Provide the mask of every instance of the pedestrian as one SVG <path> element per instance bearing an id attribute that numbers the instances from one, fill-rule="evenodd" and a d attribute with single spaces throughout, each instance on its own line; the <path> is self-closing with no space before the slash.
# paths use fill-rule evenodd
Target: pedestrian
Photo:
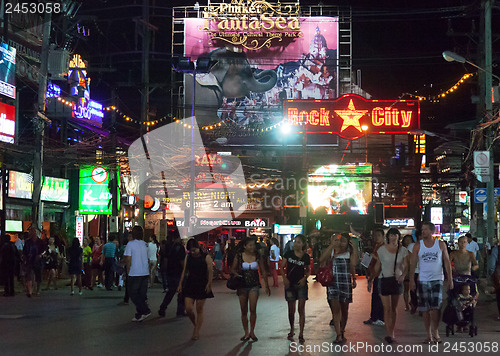
<path id="1" fill-rule="evenodd" d="M 280 250 L 278 246 L 278 241 L 276 238 L 272 238 L 271 240 L 270 257 L 270 266 L 271 272 L 273 279 L 273 287 L 278 287 L 278 273 L 280 257 Z"/>
<path id="2" fill-rule="evenodd" d="M 100 237 L 95 237 L 93 246 L 92 247 L 91 275 L 91 285 L 89 289 L 92 290 L 95 285 L 96 276 L 98 279 L 98 283 L 97 287 L 101 288 L 103 287 L 102 282 L 103 267 L 102 254 L 103 247 Z"/>
<path id="3" fill-rule="evenodd" d="M 85 237 L 83 240 L 83 268 L 82 285 L 87 288 L 91 289 L 91 262 L 92 250 L 90 246 L 89 245 L 89 239 Z"/>
<path id="4" fill-rule="evenodd" d="M 489 275 L 491 276 L 493 284 L 495 290 L 496 298 L 498 313 L 497 320 L 500 321 L 500 247 L 498 246 L 498 242 L 495 243 L 497 244 L 492 247 L 490 256 L 489 261 L 489 269 L 488 267 Z"/>
<path id="5" fill-rule="evenodd" d="M 384 229 L 378 228 L 373 231 L 373 250 L 371 255 L 372 259 L 369 265 L 367 270 L 368 284 L 368 288 L 371 288 L 372 292 L 371 297 L 371 307 L 370 318 L 362 323 L 369 325 L 385 326 L 384 317 L 384 311 L 382 301 L 380 297 L 379 284 L 379 280 L 378 275 L 374 275 L 374 267 L 377 260 L 377 253 L 379 248 L 384 245 Z"/>
<path id="6" fill-rule="evenodd" d="M 149 288 L 153 287 L 155 281 L 156 275 L 157 266 L 158 242 L 155 235 L 151 235 L 149 239 L 148 246 L 149 269 L 150 277 L 149 284 Z"/>
<path id="7" fill-rule="evenodd" d="M 409 282 L 410 278 L 409 273 L 406 273 L 405 278 L 403 285 L 404 289 L 403 290 L 403 295 L 405 306 L 405 311 L 409 311 L 410 309 L 410 303 L 409 286 Z M 401 243 L 403 247 L 405 247 L 408 252 L 408 246 L 413 242 L 413 238 L 412 235 L 405 235 L 402 239 Z M 407 272 L 410 271 L 408 267 Z"/>
<path id="8" fill-rule="evenodd" d="M 295 235 L 293 234 L 291 234 L 291 236 L 289 240 L 286 243 L 283 250 L 283 256 L 289 251 L 291 250 L 294 242 Z"/>
<path id="9" fill-rule="evenodd" d="M 102 249 L 101 260 L 101 265 L 103 266 L 105 277 L 105 287 L 107 291 L 111 291 L 113 288 L 115 265 L 115 259 L 117 248 L 115 241 L 116 237 L 116 233 L 110 233 L 108 238 L 108 242 L 104 245 Z"/>
<path id="10" fill-rule="evenodd" d="M 461 276 L 459 275 L 471 276 L 473 271 L 480 269 L 478 263 L 473 252 L 467 250 L 468 240 L 466 236 L 461 236 L 458 240 L 458 250 L 452 251 L 450 255 L 450 259 L 452 266 L 452 270 L 453 276 Z"/>
<path id="11" fill-rule="evenodd" d="M 214 261 L 215 265 L 216 273 L 215 279 L 221 279 L 225 280 L 226 279 L 223 273 L 223 262 L 224 254 L 221 245 L 221 241 L 219 237 L 216 241 L 213 249 L 214 253 Z"/>
<path id="12" fill-rule="evenodd" d="M 230 273 L 234 261 L 235 255 L 236 257 L 237 250 L 234 237 L 229 240 L 228 246 L 226 252 L 226 259 L 227 267 Z"/>
<path id="13" fill-rule="evenodd" d="M 54 237 L 50 237 L 48 241 L 47 247 L 42 255 L 44 261 L 45 267 L 48 271 L 48 276 L 46 288 L 43 290 L 49 290 L 50 284 L 52 281 L 55 290 L 58 290 L 57 283 L 57 271 L 59 263 L 60 255 L 59 248 L 55 245 L 55 241 Z"/>
<path id="14" fill-rule="evenodd" d="M 19 254 L 15 244 L 11 242 L 11 236 L 7 234 L 4 234 L 1 239 L 0 256 L 0 271 L 2 275 L 4 283 L 4 296 L 9 297 L 15 295 L 14 286 L 14 278 L 15 274 L 16 266 L 19 260 Z"/>
<path id="15" fill-rule="evenodd" d="M 121 306 L 125 306 L 129 304 L 130 294 L 129 296 L 128 281 L 128 273 L 127 269 L 125 256 L 124 254 L 128 243 L 133 240 L 132 234 L 130 233 L 126 233 L 122 240 L 122 245 L 121 249 L 123 249 L 123 252 L 120 252 L 121 258 L 119 262 L 120 265 L 124 267 L 122 278 L 124 285 L 125 292 L 124 295 L 123 301 L 120 302 L 116 305 Z"/>
<path id="16" fill-rule="evenodd" d="M 164 255 L 166 260 L 165 265 L 165 274 L 167 289 L 163 300 L 158 312 L 160 317 L 165 317 L 165 311 L 176 293 L 181 280 L 181 277 L 184 266 L 186 255 L 186 251 L 184 247 L 178 230 L 176 229 L 170 234 L 172 239 L 172 245 L 165 247 Z M 176 316 L 181 317 L 186 315 L 185 310 L 184 296 L 180 293 L 178 293 L 177 300 L 177 309 Z"/>
<path id="17" fill-rule="evenodd" d="M 327 287 L 327 297 L 333 316 L 335 330 L 337 335 L 333 343 L 336 344 L 344 344 L 347 340 L 344 335 L 348 319 L 349 305 L 352 301 L 352 289 L 357 287 L 355 269 L 357 261 L 357 251 L 351 242 L 349 233 L 343 233 L 339 235 L 332 235 L 331 242 L 328 248 L 322 254 L 320 261 L 322 265 L 327 263 L 329 259 L 332 259 L 332 264 L 334 279 L 333 285 Z"/>
<path id="18" fill-rule="evenodd" d="M 414 291 L 409 288 L 410 298 L 410 312 L 412 315 L 415 314 L 418 307 L 418 297 L 417 293 L 418 287 L 418 283 L 419 265 L 417 260 L 417 262 L 414 275 L 410 275 L 408 270 L 409 280 L 409 287 L 411 279 L 415 282 L 416 288 Z M 413 242 L 408 245 L 407 249 L 409 254 L 409 261 L 411 261 L 413 249 L 415 245 L 415 242 Z M 421 229 L 415 229 L 415 235 L 417 243 L 422 239 L 421 233 Z"/>
<path id="19" fill-rule="evenodd" d="M 42 275 L 43 263 L 42 259 L 43 245 L 39 237 L 40 231 L 33 227 L 28 230 L 29 238 L 25 241 L 25 245 L 23 250 L 23 254 L 25 266 L 26 280 L 26 293 L 29 298 L 34 294 L 36 296 L 40 295 L 39 291 L 42 281 Z"/>
<path id="20" fill-rule="evenodd" d="M 307 280 L 310 274 L 310 256 L 306 253 L 307 243 L 304 235 L 300 234 L 296 236 L 291 252 L 290 250 L 284 257 L 280 267 L 281 272 L 285 288 L 285 298 L 288 304 L 288 316 L 290 327 L 290 331 L 288 335 L 288 340 L 293 340 L 294 332 L 294 325 L 296 306 L 298 300 L 299 326 L 299 343 L 303 344 L 305 342 L 304 337 L 305 315 L 305 305 L 308 298 L 308 289 Z"/>
<path id="21" fill-rule="evenodd" d="M 170 241 L 164 240 L 161 241 L 160 245 L 160 249 L 158 254 L 159 256 L 159 271 L 162 283 L 163 293 L 166 293 L 168 290 L 167 275 L 167 271 L 168 257 L 167 255 L 169 246 L 171 243 L 171 238 L 167 237 Z"/>
<path id="22" fill-rule="evenodd" d="M 237 293 L 239 298 L 242 324 L 245 333 L 241 340 L 246 341 L 251 338 L 254 341 L 258 341 L 255 330 L 257 315 L 256 310 L 261 286 L 259 274 L 263 277 L 264 282 L 268 296 L 271 294 L 267 279 L 265 266 L 261 256 L 258 252 L 256 246 L 256 240 L 253 236 L 243 239 L 239 245 L 241 248 L 237 253 L 232 265 L 231 274 L 236 276 L 240 275 L 243 276 L 244 284 L 243 288 L 238 288 Z M 250 311 L 250 330 L 249 328 L 248 311 Z"/>
<path id="23" fill-rule="evenodd" d="M 430 222 L 424 222 L 422 225 L 422 240 L 414 246 L 411 258 L 410 271 L 410 275 L 414 275 L 417 262 L 419 263 L 419 274 L 418 307 L 419 311 L 423 312 L 425 329 L 427 337 L 423 343 L 441 343 L 442 341 L 439 335 L 440 309 L 442 304 L 444 275 L 443 272 L 443 264 L 448 277 L 448 289 L 453 291 L 453 280 L 451 272 L 451 266 L 447 249 L 446 244 L 438 239 L 434 239 L 433 235 L 435 228 L 434 224 Z M 415 281 L 410 279 L 410 290 L 415 290 L 416 286 Z"/>
<path id="24" fill-rule="evenodd" d="M 203 321 L 203 311 L 206 299 L 214 297 L 212 290 L 213 269 L 212 267 L 213 261 L 209 254 L 203 253 L 196 239 L 192 238 L 187 243 L 187 247 L 188 253 L 185 258 L 184 265 L 177 291 L 180 295 L 182 293 L 185 299 L 185 305 L 187 314 L 194 327 L 191 340 L 198 340 L 200 331 Z M 196 307 L 196 316 L 193 308 Z"/>
<path id="25" fill-rule="evenodd" d="M 394 332 L 397 316 L 397 308 L 400 296 L 403 292 L 404 287 L 403 284 L 408 271 L 408 250 L 400 243 L 401 235 L 397 228 L 390 228 L 386 235 L 386 243 L 378 249 L 378 255 L 374 270 L 375 275 L 381 272 L 381 278 L 379 278 L 379 289 L 384 310 L 384 317 L 387 336 L 384 338 L 387 343 L 392 344 L 395 340 Z M 367 290 L 370 291 L 370 286 Z"/>
<path id="26" fill-rule="evenodd" d="M 468 244 L 467 242 L 466 250 L 471 252 L 474 254 L 475 258 L 478 263 L 480 262 L 480 253 L 479 255 L 480 248 L 477 242 L 477 238 L 473 238 L 471 234 L 469 233 L 464 234 L 467 238 Z M 474 270 L 472 273 L 473 276 L 477 278 L 479 277 L 479 273 Z"/>
<path id="27" fill-rule="evenodd" d="M 148 256 L 148 248 L 146 242 L 143 240 L 144 236 L 144 232 L 142 227 L 137 225 L 132 228 L 132 240 L 127 243 L 124 256 L 127 272 L 127 288 L 130 295 L 130 298 L 136 307 L 136 312 L 135 317 L 131 320 L 134 322 L 141 322 L 150 316 L 151 312 L 147 304 L 147 291 L 149 275 Z"/>
<path id="28" fill-rule="evenodd" d="M 69 262 L 68 267 L 68 271 L 70 275 L 70 281 L 71 291 L 70 295 L 73 296 L 74 294 L 74 284 L 76 278 L 77 285 L 79 289 L 79 295 L 82 295 L 82 283 L 83 261 L 83 250 L 80 246 L 79 238 L 73 238 L 72 244 L 68 250 L 68 258 Z"/>

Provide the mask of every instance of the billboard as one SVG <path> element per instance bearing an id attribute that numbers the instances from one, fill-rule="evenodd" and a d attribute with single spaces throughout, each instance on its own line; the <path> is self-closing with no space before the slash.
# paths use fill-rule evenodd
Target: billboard
<path id="1" fill-rule="evenodd" d="M 345 214 L 350 213 L 363 214 L 367 214 L 368 206 L 372 199 L 372 185 L 371 181 L 372 173 L 372 168 L 371 164 L 360 164 L 358 165 L 329 165 L 323 166 L 310 173 L 308 179 L 308 200 L 309 206 L 313 213 L 323 212 L 329 215 Z"/>
<path id="2" fill-rule="evenodd" d="M 279 17 L 269 17 L 265 22 L 274 24 L 272 30 L 267 30 L 265 26 L 237 33 L 236 37 L 246 35 L 256 37 L 245 46 L 237 41 L 231 44 L 233 49 L 226 48 L 221 39 L 214 41 L 214 29 L 209 26 L 219 25 L 222 20 L 208 22 L 202 18 L 184 18 L 185 56 L 189 56 L 193 61 L 199 58 L 209 59 L 214 64 L 208 73 L 196 73 L 195 106 L 197 121 L 201 126 L 216 123 L 222 120 L 253 130 L 270 126 L 282 121 L 281 102 L 285 99 L 336 99 L 338 94 L 338 17 L 317 17 L 297 18 L 297 24 L 289 28 L 288 22 L 284 21 L 282 26 L 275 26 L 281 21 Z M 185 91 L 186 107 L 191 106 L 192 77 L 186 75 Z M 248 49 L 262 37 L 272 36 L 274 41 L 257 48 Z M 249 26 L 240 21 L 239 27 Z M 224 33 L 236 33 L 225 30 Z"/>
<path id="3" fill-rule="evenodd" d="M 307 132 L 332 132 L 348 139 L 355 139 L 366 133 L 406 133 L 420 128 L 420 109 L 418 100 L 369 100 L 354 94 L 346 94 L 336 100 L 288 100 L 283 103 L 283 118 L 293 125 L 305 125 Z"/>
<path id="4" fill-rule="evenodd" d="M 0 46 L 1 55 L 0 66 L 0 94 L 7 96 L 15 100 L 16 94 L 15 80 L 16 70 L 16 49 L 10 46 L 5 43 L 1 43 Z"/>
<path id="5" fill-rule="evenodd" d="M 44 201 L 68 203 L 69 195 L 69 180 L 60 178 L 48 177 L 44 177 L 43 180 L 41 194 L 41 200 Z M 9 180 L 8 197 L 23 199 L 32 199 L 33 183 L 33 178 L 31 174 L 14 171 L 9 171 Z"/>
<path id="6" fill-rule="evenodd" d="M 0 141 L 10 143 L 14 143 L 15 133 L 15 107 L 13 106 L 2 103 L 0 103 Z"/>
<path id="7" fill-rule="evenodd" d="M 112 214 L 112 195 L 109 189 L 109 183 L 110 179 L 109 174 L 110 171 L 108 167 L 104 166 L 83 166 L 80 168 L 79 179 L 79 214 L 87 214 L 110 215 Z"/>

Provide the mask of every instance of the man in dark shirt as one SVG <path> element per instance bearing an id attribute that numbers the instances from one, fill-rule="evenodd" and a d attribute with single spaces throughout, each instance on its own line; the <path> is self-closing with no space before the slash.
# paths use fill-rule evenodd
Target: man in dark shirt
<path id="1" fill-rule="evenodd" d="M 29 238 L 25 242 L 23 252 L 26 274 L 26 283 L 27 297 L 31 297 L 34 288 L 34 294 L 38 296 L 40 287 L 42 280 L 42 262 L 41 255 L 44 250 L 42 241 L 39 239 L 38 235 L 39 231 L 32 227 L 29 231 Z"/>
<path id="2" fill-rule="evenodd" d="M 168 249 L 166 255 L 167 263 L 166 261 L 167 274 L 166 272 L 168 290 L 165 294 L 164 299 L 159 309 L 158 313 L 160 317 L 165 317 L 165 311 L 173 298 L 179 285 L 181 275 L 183 269 L 186 252 L 181 240 L 178 230 L 173 231 L 173 243 Z M 177 302 L 177 316 L 186 316 L 185 310 L 184 299 L 182 295 L 178 293 Z"/>

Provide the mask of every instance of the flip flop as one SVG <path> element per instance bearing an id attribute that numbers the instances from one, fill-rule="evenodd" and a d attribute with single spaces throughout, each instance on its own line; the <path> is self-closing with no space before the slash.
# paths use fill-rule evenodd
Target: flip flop
<path id="1" fill-rule="evenodd" d="M 289 340 L 293 340 L 293 336 L 296 334 L 293 333 L 288 333 L 287 338 Z"/>

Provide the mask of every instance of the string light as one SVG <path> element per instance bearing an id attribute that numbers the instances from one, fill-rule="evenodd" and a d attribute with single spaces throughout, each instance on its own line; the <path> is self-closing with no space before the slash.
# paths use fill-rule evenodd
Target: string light
<path id="1" fill-rule="evenodd" d="M 459 86 L 463 84 L 469 79 L 476 75 L 476 73 L 467 73 L 462 76 L 459 81 L 444 92 L 436 95 L 428 96 L 421 96 L 414 94 L 409 93 L 405 93 L 404 95 L 408 95 L 412 97 L 416 98 L 421 101 L 427 101 L 433 103 L 435 103 L 440 102 L 440 98 L 442 98 L 446 97 L 446 95 L 450 94 L 456 91 L 459 87 Z"/>

